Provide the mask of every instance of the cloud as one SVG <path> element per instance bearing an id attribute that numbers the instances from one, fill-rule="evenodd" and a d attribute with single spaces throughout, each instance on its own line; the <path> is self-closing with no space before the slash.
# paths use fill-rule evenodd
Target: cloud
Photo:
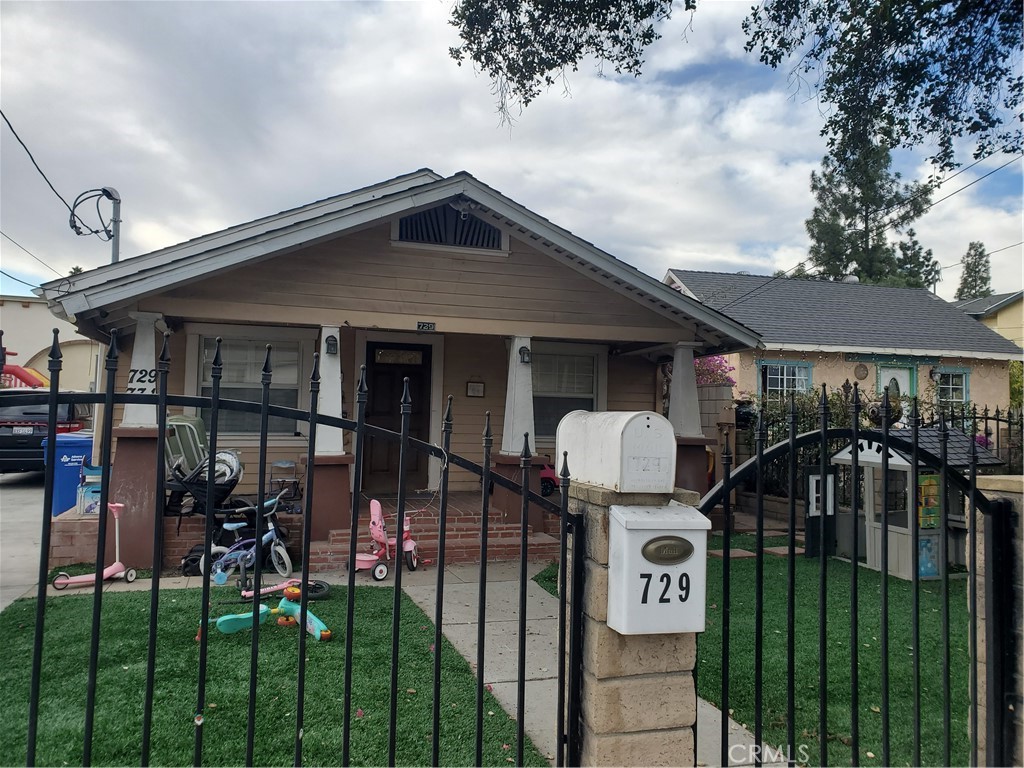
<path id="1" fill-rule="evenodd" d="M 644 76 L 635 78 L 583 68 L 530 104 L 511 128 L 500 123 L 490 81 L 467 64 L 458 67 L 447 52 L 459 38 L 448 22 L 448 2 L 416 3 L 203 3 L 5 2 L 0 38 L 0 76 L 4 111 L 66 200 L 91 187 L 115 186 L 123 196 L 122 257 L 136 255 L 427 166 L 446 175 L 462 169 L 535 211 L 659 280 L 670 267 L 765 272 L 793 267 L 807 251 L 804 221 L 812 208 L 808 179 L 825 152 L 818 104 L 794 93 L 784 71 L 772 71 L 743 50 L 744 3 L 704 3 L 696 15 L 678 11 L 646 56 Z M 0 135 L 4 172 L 0 180 L 0 228 L 60 272 L 98 266 L 109 260 L 109 245 L 94 238 L 76 238 L 67 227 L 67 211 L 45 184 L 5 127 Z M 920 239 L 946 264 L 958 260 L 972 238 L 994 248 L 1020 241 L 1020 189 L 983 182 L 935 207 L 917 226 Z M 3 271 L 34 281 L 52 279 L 53 273 L 3 240 Z M 1019 250 L 993 256 L 993 283 L 1019 288 Z M 3 278 L 0 291 L 25 290 Z"/>

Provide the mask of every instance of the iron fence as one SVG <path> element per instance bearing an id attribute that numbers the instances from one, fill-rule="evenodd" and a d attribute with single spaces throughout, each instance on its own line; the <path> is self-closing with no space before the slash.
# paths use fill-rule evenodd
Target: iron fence
<path id="1" fill-rule="evenodd" d="M 273 378 L 272 351 L 269 345 L 261 375 L 262 401 L 248 402 L 221 398 L 222 360 L 219 338 L 212 366 L 212 388 L 209 396 L 195 397 L 168 393 L 171 362 L 166 334 L 156 365 L 156 394 L 131 394 L 115 391 L 119 357 L 116 331 L 112 333 L 105 361 L 105 384 L 102 394 L 75 394 L 60 392 L 61 357 L 56 330 L 49 358 L 50 387 L 48 393 L 0 393 L 0 406 L 13 401 L 50 404 L 43 508 L 48 511 L 53 500 L 57 442 L 55 438 L 58 405 L 67 401 L 104 404 L 99 432 L 102 474 L 95 563 L 105 563 L 115 405 L 155 405 L 158 434 L 167 434 L 167 407 L 205 409 L 209 414 L 209 456 L 217 455 L 221 414 L 235 410 L 260 416 L 258 509 L 266 502 L 268 423 L 273 416 L 303 422 L 308 426 L 306 451 L 315 456 L 318 430 L 336 427 L 354 434 L 354 485 L 352 499 L 344 657 L 337 674 L 342 678 L 341 765 L 351 763 L 354 622 L 359 590 L 355 589 L 356 546 L 361 518 L 361 480 L 367 436 L 399 443 L 397 530 L 402 532 L 407 509 L 405 470 L 414 451 L 441 462 L 434 646 L 431 733 L 431 764 L 438 765 L 441 757 L 442 663 L 446 525 L 451 467 L 456 466 L 481 478 L 483 488 L 499 485 L 521 496 L 518 663 L 515 765 L 524 764 L 526 701 L 525 697 L 528 529 L 526 509 L 532 504 L 560 520 L 559 600 L 556 741 L 556 765 L 578 765 L 580 757 L 580 661 L 582 650 L 581 596 L 585 550 L 581 516 L 568 512 L 569 473 L 563 456 L 558 504 L 530 490 L 531 456 L 528 434 L 523 439 L 520 483 L 491 472 L 492 437 L 489 412 L 482 438 L 483 452 L 479 463 L 450 451 L 453 426 L 452 397 L 448 398 L 439 445 L 415 439 L 408 432 L 412 404 L 407 378 L 400 404 L 401 430 L 395 433 L 366 423 L 367 386 L 365 365 L 359 376 L 355 420 L 326 416 L 316 408 L 320 386 L 319 356 L 314 354 L 309 378 L 310 408 L 303 410 L 271 405 L 269 394 Z M 141 766 L 160 759 L 153 747 L 153 703 L 157 686 L 158 624 L 162 597 L 160 566 L 164 553 L 163 493 L 153 498 L 153 569 L 147 626 L 148 636 L 139 759 Z M 47 614 L 47 584 L 52 518 L 43 514 L 28 712 L 26 762 L 37 764 L 43 651 Z M 483 763 L 485 694 L 488 542 L 489 493 L 482 493 L 475 709 L 475 765 Z M 211 568 L 204 568 L 193 729 L 193 764 L 204 764 L 204 722 L 212 711 L 206 690 L 210 672 L 207 630 L 210 622 Z M 83 766 L 92 764 L 96 717 L 103 592 L 102 566 L 96 572 L 90 632 L 85 717 L 81 733 Z M 398 711 L 403 557 L 395 558 L 394 599 L 392 609 L 387 764 L 396 765 L 401 724 Z M 252 573 L 253 589 L 247 723 L 244 745 L 245 765 L 255 765 L 257 740 L 259 621 L 263 558 L 256 556 Z M 293 733 L 294 765 L 302 765 L 306 693 L 307 632 L 298 632 L 293 670 L 297 683 Z M 209 564 L 214 533 L 214 471 L 207 472 L 204 555 Z M 309 471 L 303 503 L 303 556 L 310 552 L 315 474 Z M 154 471 L 157 489 L 165 488 L 165 440 L 158 440 Z M 305 628 L 309 612 L 307 590 L 301 590 L 299 626 Z M 573 568 L 571 608 L 566 599 L 566 569 Z M 259 542 L 263 533 L 263 516 L 256 514 L 254 538 Z M 566 557 L 569 538 L 573 541 L 571 557 Z"/>

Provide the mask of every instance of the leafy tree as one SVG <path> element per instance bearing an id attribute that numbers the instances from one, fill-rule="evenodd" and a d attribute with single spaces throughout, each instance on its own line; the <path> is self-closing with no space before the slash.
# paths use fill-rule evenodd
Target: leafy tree
<path id="1" fill-rule="evenodd" d="M 69 276 L 73 276 L 84 273 L 84 269 L 80 266 L 76 265 L 71 268 L 69 272 Z"/>
<path id="2" fill-rule="evenodd" d="M 986 297 L 992 295 L 990 276 L 990 262 L 983 243 L 978 241 L 974 241 L 969 244 L 968 250 L 962 260 L 963 268 L 959 285 L 954 299 L 962 300 Z"/>
<path id="3" fill-rule="evenodd" d="M 1010 397 L 1010 406 L 1015 409 L 1021 409 L 1024 398 L 1024 363 L 1020 360 L 1015 360 L 1010 362 L 1009 367 Z"/>
<path id="4" fill-rule="evenodd" d="M 823 158 L 821 172 L 811 172 L 811 189 L 816 201 L 812 216 L 805 223 L 811 239 L 809 257 L 821 275 L 837 281 L 852 272 L 863 282 L 876 283 L 889 281 L 897 275 L 900 267 L 895 246 L 888 241 L 887 230 L 901 231 L 922 214 L 930 202 L 931 190 L 927 184 L 902 184 L 900 174 L 891 171 L 891 153 L 883 146 L 867 144 L 856 157 L 842 164 L 829 155 Z"/>
<path id="5" fill-rule="evenodd" d="M 916 232 L 912 228 L 907 230 L 907 239 L 898 243 L 899 254 L 897 258 L 897 274 L 888 279 L 887 284 L 905 287 L 930 288 L 941 280 L 941 269 L 938 261 L 934 259 L 932 249 L 925 250 L 916 237 Z"/>
<path id="6" fill-rule="evenodd" d="M 999 151 L 1020 151 L 1024 138 L 1017 115 L 1024 100 L 1024 79 L 1019 72 L 1024 14 L 1020 0 L 934 0 L 927 2 L 895 2 L 891 0 L 763 0 L 742 23 L 749 40 L 745 47 L 774 69 L 788 63 L 796 88 L 805 87 L 827 106 L 824 130 L 832 155 L 840 159 L 856 156 L 865 137 L 873 137 L 891 147 L 935 144 L 933 158 L 942 169 L 956 167 L 954 139 L 973 138 L 975 158 Z M 501 0 L 456 0 L 450 22 L 458 28 L 462 43 L 449 51 L 458 62 L 471 61 L 493 79 L 501 113 L 507 116 L 510 105 L 528 105 L 540 92 L 579 67 L 582 59 L 591 55 L 617 72 L 640 76 L 645 48 L 660 37 L 657 26 L 672 14 L 672 0 Z M 697 0 L 682 0 L 683 10 L 695 11 Z"/>

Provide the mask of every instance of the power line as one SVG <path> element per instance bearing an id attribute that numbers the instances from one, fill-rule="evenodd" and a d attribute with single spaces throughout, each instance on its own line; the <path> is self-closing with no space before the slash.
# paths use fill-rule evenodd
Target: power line
<path id="1" fill-rule="evenodd" d="M 60 194 L 40 167 L 32 153 L 13 127 L 6 115 L 0 109 L 0 115 L 18 142 L 23 148 L 37 171 L 41 176 L 53 192 L 68 210 L 71 215 L 72 222 L 76 220 L 92 234 L 98 234 L 98 231 L 90 227 L 80 218 L 72 207 Z"/>
<path id="2" fill-rule="evenodd" d="M 729 303 L 717 308 L 717 311 L 721 312 L 746 298 L 757 291 L 765 289 L 769 286 L 776 280 L 786 278 L 790 272 L 804 266 L 807 260 L 803 260 L 793 267 L 778 275 L 774 276 L 767 282 L 757 286 L 729 302 Z"/>
<path id="3" fill-rule="evenodd" d="M 990 251 L 983 256 L 986 257 L 1024 244 L 1024 240 L 1023 241 Z M 950 265 L 940 267 L 941 270 L 963 265 L 963 261 L 962 260 Z"/>
<path id="4" fill-rule="evenodd" d="M 62 202 L 69 212 L 73 213 L 72 208 L 56 189 L 39 166 L 31 152 L 15 130 L 6 115 L 0 109 L 0 115 L 16 139 L 26 152 L 33 165 L 56 196 Z"/>
<path id="5" fill-rule="evenodd" d="M 39 258 L 4 232 L 0 231 L 0 235 L 1 235 L 34 259 L 44 266 L 45 266 L 60 277 L 64 276 L 59 272 L 48 264 Z"/>
<path id="6" fill-rule="evenodd" d="M 23 284 L 31 288 L 37 288 L 40 287 L 15 277 L 0 269 L 0 274 L 10 279 Z"/>

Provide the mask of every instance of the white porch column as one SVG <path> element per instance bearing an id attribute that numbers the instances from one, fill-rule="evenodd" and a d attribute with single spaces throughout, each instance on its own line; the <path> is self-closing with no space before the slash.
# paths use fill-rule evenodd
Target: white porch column
<path id="1" fill-rule="evenodd" d="M 670 387 L 669 413 L 668 417 L 676 435 L 682 437 L 703 437 L 697 391 L 695 371 L 693 363 L 693 343 L 679 342 L 674 350 L 672 377 Z"/>
<path id="2" fill-rule="evenodd" d="M 532 369 L 530 364 L 521 362 L 520 348 L 525 347 L 529 350 L 531 346 L 531 337 L 513 337 L 509 352 L 508 375 L 501 453 L 511 455 L 519 455 L 522 450 L 524 433 L 530 433 L 531 452 L 535 450 Z"/>
<path id="3" fill-rule="evenodd" d="M 321 415 L 341 418 L 343 410 L 342 406 L 343 376 L 340 349 L 340 328 L 336 326 L 322 326 L 320 336 L 320 371 L 321 377 L 318 411 Z M 316 448 L 316 455 L 344 454 L 343 430 L 335 428 L 320 428 L 317 433 Z M 331 346 L 333 353 L 328 353 L 328 339 L 334 337 Z"/>
<path id="4" fill-rule="evenodd" d="M 156 341 L 157 323 L 163 331 L 163 317 L 161 313 L 141 312 L 133 312 L 128 315 L 136 321 L 136 329 L 133 345 L 130 371 L 126 392 L 136 394 L 156 394 L 157 388 L 156 361 Z M 120 427 L 157 427 L 156 405 L 125 404 Z"/>

